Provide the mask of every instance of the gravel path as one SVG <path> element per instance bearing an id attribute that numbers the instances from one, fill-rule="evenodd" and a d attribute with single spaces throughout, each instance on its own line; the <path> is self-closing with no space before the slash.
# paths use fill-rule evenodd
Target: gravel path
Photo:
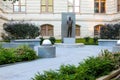
<path id="1" fill-rule="evenodd" d="M 56 58 L 46 58 L 35 60 L 30 62 L 18 63 L 20 64 L 15 64 L 8 66 L 4 67 L 0 67 L 0 80 L 31 80 L 32 76 L 33 78 L 34 76 L 37 72 L 43 73 L 44 70 L 51 70 L 49 69 L 55 70 L 59 69 L 60 65 L 65 64 L 65 65 L 68 64 L 73 64 L 77 66 L 80 63 L 78 62 L 84 61 L 82 60 L 90 56 L 97 56 L 101 51 L 102 50 L 107 49 L 111 51 L 112 49 L 112 47 L 102 46 L 83 46 L 85 47 L 73 48 L 69 48 L 57 47 L 56 50 Z"/>

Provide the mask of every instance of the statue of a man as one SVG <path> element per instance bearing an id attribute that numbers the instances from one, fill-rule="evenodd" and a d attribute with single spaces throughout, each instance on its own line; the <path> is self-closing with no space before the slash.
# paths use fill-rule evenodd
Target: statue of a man
<path id="1" fill-rule="evenodd" d="M 72 27 L 73 21 L 70 16 L 69 19 L 67 21 L 68 30 L 67 33 L 67 37 L 72 37 Z"/>

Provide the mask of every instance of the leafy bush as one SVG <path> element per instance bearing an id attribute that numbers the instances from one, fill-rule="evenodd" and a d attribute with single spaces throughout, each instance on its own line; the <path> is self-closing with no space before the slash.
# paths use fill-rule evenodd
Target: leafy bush
<path id="1" fill-rule="evenodd" d="M 96 45 L 98 41 L 98 37 L 94 37 L 93 40 L 93 41 Z"/>
<path id="2" fill-rule="evenodd" d="M 84 40 L 85 38 L 85 42 L 89 43 L 90 37 L 85 37 Z"/>
<path id="3" fill-rule="evenodd" d="M 39 28 L 35 25 L 30 23 L 20 22 L 14 22 L 12 23 L 6 23 L 3 25 L 5 32 L 6 30 L 7 35 L 2 34 L 4 35 L 2 35 L 3 39 L 6 39 L 4 40 L 9 39 L 11 39 L 9 40 L 14 39 L 22 39 L 31 38 L 29 39 L 34 38 L 39 35 Z"/>
<path id="4" fill-rule="evenodd" d="M 101 26 L 100 34 L 100 38 L 105 39 L 120 39 L 119 35 L 120 37 L 120 24 L 108 24 L 104 25 L 102 28 Z"/>
<path id="5" fill-rule="evenodd" d="M 39 74 L 41 73 L 36 74 L 34 78 L 32 79 L 35 80 L 97 80 L 95 79 L 99 77 L 107 74 L 113 70 L 116 69 L 116 64 L 117 66 L 119 62 L 120 64 L 120 53 L 114 54 L 113 54 L 107 50 L 106 50 L 101 52 L 103 53 L 97 57 L 89 57 L 89 58 L 84 60 L 84 62 L 81 62 L 77 67 L 73 65 L 62 65 L 58 71 L 54 71 L 50 70 L 51 71 L 45 71 L 44 74 Z M 120 69 L 120 66 L 119 67 Z"/>
<path id="6" fill-rule="evenodd" d="M 26 61 L 33 60 L 37 58 L 35 51 L 33 50 L 29 47 L 25 45 L 21 45 L 23 46 L 20 46 L 17 48 L 15 50 L 16 57 L 18 61 Z"/>
<path id="7" fill-rule="evenodd" d="M 40 39 L 40 45 L 42 45 L 42 43 L 44 40 L 44 38 L 42 36 Z"/>
<path id="8" fill-rule="evenodd" d="M 14 49 L 10 49 L 0 48 L 0 66 L 1 64 L 14 63 L 15 61 L 15 54 L 12 53 L 14 53 Z"/>
<path id="9" fill-rule="evenodd" d="M 54 44 L 56 41 L 55 37 L 50 37 L 49 39 L 53 45 L 54 45 Z"/>
<path id="10" fill-rule="evenodd" d="M 29 47 L 24 45 L 25 46 L 21 46 L 15 49 L 11 48 L 4 48 L 0 47 L 0 65 L 3 64 L 13 63 L 23 61 L 27 61 L 32 60 L 37 58 L 36 53 L 35 55 L 35 51 L 34 51 L 30 48 Z"/>

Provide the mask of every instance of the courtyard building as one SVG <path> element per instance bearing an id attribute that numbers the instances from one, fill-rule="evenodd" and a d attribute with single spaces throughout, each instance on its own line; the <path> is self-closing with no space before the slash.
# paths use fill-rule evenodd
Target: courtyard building
<path id="1" fill-rule="evenodd" d="M 100 27 L 105 24 L 114 23 L 112 24 L 120 22 L 120 0 L 21 0 L 17 1 L 14 3 L 11 1 L 4 1 L 0 0 L 0 37 L 4 31 L 3 30 L 3 24 L 10 21 L 22 21 L 29 22 L 35 24 L 39 27 L 41 36 L 47 37 L 52 36 L 54 36 L 59 39 L 60 37 L 61 39 L 61 27 L 62 21 L 61 17 L 63 12 L 74 12 L 76 17 L 76 29 L 75 27 L 76 34 L 76 38 L 91 37 L 99 37 L 100 33 Z"/>

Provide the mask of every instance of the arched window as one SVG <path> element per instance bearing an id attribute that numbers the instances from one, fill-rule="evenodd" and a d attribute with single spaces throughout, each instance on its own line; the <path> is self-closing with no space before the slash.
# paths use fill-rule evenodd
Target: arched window
<path id="1" fill-rule="evenodd" d="M 41 26 L 41 30 L 40 33 L 41 31 L 41 36 L 53 36 L 53 30 L 54 32 L 53 27 L 53 26 L 49 24 L 45 24 Z"/>
<path id="2" fill-rule="evenodd" d="M 106 7 L 105 9 L 106 4 L 106 0 L 95 0 L 94 7 L 95 14 L 96 13 L 105 13 L 106 11 Z"/>
<path id="3" fill-rule="evenodd" d="M 76 25 L 75 32 L 76 32 L 76 36 L 80 36 L 80 26 L 78 25 Z"/>
<path id="4" fill-rule="evenodd" d="M 117 0 L 117 11 L 120 12 L 120 0 Z"/>
<path id="5" fill-rule="evenodd" d="M 100 35 L 100 30 L 103 25 L 96 25 L 94 28 L 94 37 L 98 37 L 99 39 Z"/>
<path id="6" fill-rule="evenodd" d="M 68 12 L 71 12 L 80 13 L 80 0 L 68 0 Z"/>
<path id="7" fill-rule="evenodd" d="M 41 12 L 43 13 L 47 13 L 45 12 L 49 13 L 52 13 L 53 11 L 53 0 L 41 0 Z"/>
<path id="8" fill-rule="evenodd" d="M 19 0 L 15 1 L 15 3 L 13 5 L 13 12 L 25 12 L 26 10 L 26 0 Z"/>

